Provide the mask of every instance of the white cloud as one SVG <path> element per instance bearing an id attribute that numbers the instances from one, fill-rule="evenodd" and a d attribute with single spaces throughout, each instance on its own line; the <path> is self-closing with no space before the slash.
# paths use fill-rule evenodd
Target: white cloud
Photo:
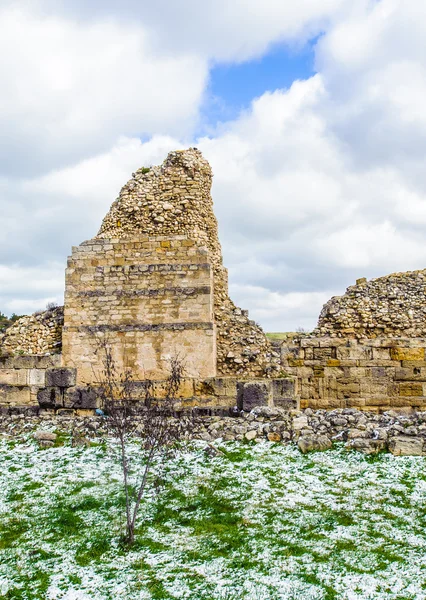
<path id="1" fill-rule="evenodd" d="M 12 149 L 33 127 L 40 139 L 40 155 L 50 172 L 14 180 L 10 175 L 0 180 L 3 217 L 7 233 L 0 241 L 0 254 L 3 264 L 15 264 L 6 297 L 0 295 L 0 302 L 61 296 L 62 280 L 55 275 L 44 293 L 33 288 L 35 279 L 44 283 L 47 260 L 63 265 L 70 246 L 94 235 L 111 202 L 135 169 L 144 164 L 161 162 L 170 149 L 196 144 L 205 154 L 215 171 L 213 194 L 233 297 L 269 330 L 312 328 L 323 302 L 361 277 L 426 267 L 423 229 L 426 222 L 426 121 L 424 107 L 426 100 L 426 8 L 417 1 L 303 2 L 299 3 L 265 2 L 262 16 L 256 3 L 226 3 L 170 3 L 166 14 L 161 3 L 137 3 L 146 19 L 129 20 L 136 5 L 125 1 L 119 19 L 110 21 L 116 2 L 84 3 L 92 11 L 78 24 L 75 10 L 83 11 L 83 4 L 73 3 L 73 16 L 55 16 L 65 41 L 58 41 L 58 57 L 67 55 L 66 49 L 77 43 L 87 50 L 95 32 L 101 73 L 88 88 L 89 113 L 79 108 L 76 130 L 67 127 L 69 111 L 84 104 L 82 91 L 94 64 L 85 71 L 85 78 L 77 71 L 84 62 L 80 55 L 72 93 L 77 99 L 66 104 L 62 78 L 49 83 L 54 62 L 46 65 L 46 107 L 40 98 L 22 100 L 15 95 L 16 114 L 2 97 L 14 128 Z M 190 134 L 206 82 L 206 61 L 243 59 L 258 54 L 277 39 L 301 41 L 308 31 L 319 31 L 320 25 L 327 28 L 317 47 L 318 76 L 294 83 L 291 89 L 266 93 L 235 121 L 220 125 L 213 137 L 193 141 Z M 135 95 L 93 107 L 91 102 L 134 76 L 140 65 L 144 74 L 146 56 L 164 67 L 160 78 L 172 69 L 182 88 L 189 84 L 187 107 L 165 86 L 168 107 L 143 98 L 143 84 L 135 84 Z M 100 56 L 107 46 L 106 30 L 123 50 L 123 58 L 107 77 L 109 58 Z M 30 73 L 27 91 L 42 89 L 43 77 Z M 155 134 L 149 142 L 141 143 L 139 119 Z M 20 79 L 29 70 L 27 53 L 18 59 Z M 182 66 L 198 56 L 194 74 Z M 31 17 L 30 21 L 52 22 L 50 17 Z M 34 53 L 38 61 L 48 54 L 46 49 Z M 135 64 L 134 49 L 140 43 L 142 50 Z M 75 158 L 60 166 L 64 155 Z M 46 155 L 54 148 L 58 158 Z M 49 137 L 57 124 L 57 137 Z"/>
<path id="2" fill-rule="evenodd" d="M 148 1 L 144 0 L 81 0 L 41 0 L 40 5 L 48 9 L 56 11 L 61 8 L 65 14 L 83 14 L 94 19 L 113 17 L 124 22 L 141 22 L 149 29 L 150 37 L 157 50 L 164 53 L 189 52 L 201 56 L 210 61 L 242 61 L 261 55 L 275 42 L 285 41 L 298 45 L 302 44 L 310 37 L 317 35 L 343 10 L 352 4 L 351 0 L 300 0 L 293 2 L 278 0 L 227 0 L 184 0 L 177 2 L 165 0 Z"/>
<path id="3" fill-rule="evenodd" d="M 22 7 L 4 7 L 0 12 L 0 41 L 2 93 L 0 97 L 0 126 L 2 133 L 0 144 L 0 169 L 4 174 L 13 173 L 18 177 L 73 162 L 110 148 L 120 135 L 133 135 L 172 134 L 184 136 L 191 132 L 196 122 L 207 76 L 207 62 L 193 54 L 180 53 L 158 54 L 152 49 L 147 33 L 141 25 L 121 25 L 111 20 L 99 22 L 84 22 L 22 10 Z"/>

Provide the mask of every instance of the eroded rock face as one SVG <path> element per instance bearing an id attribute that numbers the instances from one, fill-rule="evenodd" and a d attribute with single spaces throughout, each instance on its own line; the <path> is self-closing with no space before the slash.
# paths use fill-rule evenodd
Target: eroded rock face
<path id="1" fill-rule="evenodd" d="M 217 372 L 224 375 L 241 374 L 248 376 L 264 376 L 271 368 L 271 347 L 261 328 L 248 318 L 247 313 L 235 306 L 228 295 L 227 271 L 223 266 L 221 248 L 218 237 L 218 225 L 214 214 L 211 194 L 212 172 L 209 164 L 197 149 L 191 148 L 184 151 L 172 151 L 162 165 L 150 169 L 142 168 L 135 172 L 132 178 L 122 189 L 119 196 L 104 219 L 97 237 L 107 239 L 128 238 L 140 235 L 165 236 L 165 240 L 181 235 L 186 235 L 208 249 L 208 260 L 212 263 L 214 274 L 214 318 L 217 329 Z"/>
<path id="2" fill-rule="evenodd" d="M 358 280 L 356 285 L 348 287 L 344 295 L 331 298 L 324 306 L 320 315 L 317 328 L 313 334 L 318 336 L 372 338 L 383 336 L 388 337 L 408 337 L 413 338 L 426 337 L 426 270 L 396 273 L 368 281 L 364 278 Z"/>

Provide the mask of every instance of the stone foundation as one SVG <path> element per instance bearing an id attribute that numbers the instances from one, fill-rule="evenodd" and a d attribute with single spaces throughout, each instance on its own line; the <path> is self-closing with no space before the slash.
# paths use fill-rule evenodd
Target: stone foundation
<path id="1" fill-rule="evenodd" d="M 358 408 L 364 411 L 383 412 L 391 409 L 412 408 L 423 411 L 426 407 L 426 339 L 388 338 L 365 339 L 361 340 L 330 338 L 312 338 L 297 339 L 290 345 L 281 345 L 281 359 L 283 367 L 287 372 L 297 378 L 297 393 L 299 394 L 302 408 L 310 407 L 315 409 Z"/>

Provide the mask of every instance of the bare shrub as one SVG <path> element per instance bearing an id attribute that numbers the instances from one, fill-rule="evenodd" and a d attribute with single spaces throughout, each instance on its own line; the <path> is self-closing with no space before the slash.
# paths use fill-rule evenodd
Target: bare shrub
<path id="1" fill-rule="evenodd" d="M 170 374 L 165 383 L 164 399 L 158 400 L 153 397 L 153 381 L 146 379 L 138 385 L 138 396 L 135 400 L 135 385 L 129 369 L 119 372 L 115 364 L 110 347 L 106 339 L 102 338 L 98 343 L 98 354 L 100 353 L 103 366 L 101 380 L 99 382 L 100 396 L 109 432 L 119 443 L 120 460 L 126 504 L 126 532 L 124 538 L 125 543 L 130 546 L 134 543 L 136 521 L 143 496 L 147 488 L 149 475 L 154 462 L 161 454 L 165 459 L 178 442 L 188 437 L 194 428 L 193 413 L 176 415 L 177 395 L 183 375 L 184 367 L 182 360 L 176 355 L 170 359 Z M 137 483 L 134 496 L 134 488 L 130 482 L 132 467 L 129 455 L 129 442 L 139 440 L 141 452 L 137 456 L 143 463 L 141 477 Z"/>

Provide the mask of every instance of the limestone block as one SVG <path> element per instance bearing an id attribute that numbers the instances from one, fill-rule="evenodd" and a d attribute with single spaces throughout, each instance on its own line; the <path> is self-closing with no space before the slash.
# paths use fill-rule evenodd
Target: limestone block
<path id="1" fill-rule="evenodd" d="M 390 350 L 389 348 L 373 348 L 372 351 L 372 358 L 375 360 L 389 360 L 391 359 Z"/>
<path id="2" fill-rule="evenodd" d="M 403 361 L 425 361 L 425 348 L 406 348 L 396 347 L 390 349 L 390 353 L 392 360 Z"/>
<path id="3" fill-rule="evenodd" d="M 345 360 L 371 360 L 373 357 L 373 353 L 372 348 L 359 345 L 354 346 L 342 346 L 337 349 L 337 354 L 335 358 Z"/>
<path id="4" fill-rule="evenodd" d="M 7 406 L 22 406 L 31 405 L 31 395 L 30 388 L 26 386 L 18 387 L 20 386 L 12 386 L 5 384 L 0 384 L 0 405 Z"/>
<path id="5" fill-rule="evenodd" d="M 399 395 L 404 397 L 409 396 L 423 396 L 423 386 L 421 382 L 417 383 L 418 382 L 401 382 L 399 385 Z"/>
<path id="6" fill-rule="evenodd" d="M 39 430 L 34 433 L 34 438 L 38 441 L 50 441 L 55 442 L 57 438 L 57 434 L 54 433 L 49 431 Z"/>
<path id="7" fill-rule="evenodd" d="M 336 348 L 332 347 L 321 347 L 319 348 L 314 348 L 313 351 L 313 356 L 314 360 L 321 360 L 336 359 Z"/>
<path id="8" fill-rule="evenodd" d="M 330 449 L 332 446 L 332 442 L 327 436 L 323 435 L 318 435 L 315 434 L 311 435 L 305 435 L 301 436 L 298 440 L 298 447 L 300 451 L 304 454 L 308 452 L 315 451 L 324 451 Z"/>
<path id="9" fill-rule="evenodd" d="M 398 456 L 421 456 L 426 454 L 423 450 L 424 446 L 424 442 L 423 438 L 412 437 L 406 436 L 397 436 L 390 439 L 388 445 L 390 451 L 393 455 Z"/>
<path id="10" fill-rule="evenodd" d="M 64 397 L 60 389 L 56 387 L 47 387 L 39 390 L 37 394 L 37 399 L 40 407 L 44 409 L 53 409 L 58 407 L 62 407 L 64 402 Z"/>
<path id="11" fill-rule="evenodd" d="M 343 378 L 337 381 L 337 395 L 339 399 L 346 398 L 350 398 L 354 396 L 359 396 L 360 392 L 360 385 L 359 381 L 354 378 L 349 378 L 343 379 Z"/>
<path id="12" fill-rule="evenodd" d="M 76 376 L 77 372 L 75 368 L 69 368 L 61 367 L 63 368 L 46 369 L 46 387 L 58 387 L 63 388 L 72 387 L 76 385 Z"/>
<path id="13" fill-rule="evenodd" d="M 367 455 L 376 454 L 386 449 L 386 442 L 383 440 L 378 440 L 361 438 L 349 439 L 345 448 L 356 450 L 363 453 Z"/>
<path id="14" fill-rule="evenodd" d="M 64 408 L 81 409 L 95 409 L 99 407 L 98 395 L 95 389 L 88 387 L 72 387 L 67 389 L 64 396 Z"/>
<path id="15" fill-rule="evenodd" d="M 362 397 L 373 396 L 381 396 L 386 397 L 389 392 L 389 387 L 387 379 L 381 378 L 377 379 L 373 378 L 361 378 L 360 381 L 360 393 Z"/>
<path id="16" fill-rule="evenodd" d="M 347 398 L 345 402 L 347 408 L 358 408 L 362 410 L 365 407 L 366 403 L 366 399 L 362 398 Z"/>
<path id="17" fill-rule="evenodd" d="M 194 380 L 194 385 L 195 387 L 194 392 L 196 396 L 203 396 L 226 397 L 232 398 L 235 400 L 237 396 L 237 377 L 215 377 L 213 378 L 208 378 L 204 380 Z"/>
<path id="18" fill-rule="evenodd" d="M 46 374 L 46 370 L 44 369 L 31 369 L 29 370 L 28 381 L 29 385 L 43 387 L 45 386 Z"/>
<path id="19" fill-rule="evenodd" d="M 15 386 L 24 386 L 28 384 L 28 369 L 0 369 L 0 384 Z"/>
<path id="20" fill-rule="evenodd" d="M 272 380 L 272 405 L 289 410 L 297 407 L 296 390 L 296 379 L 292 378 L 280 378 Z"/>
<path id="21" fill-rule="evenodd" d="M 299 415 L 301 416 L 293 418 L 292 428 L 295 433 L 298 433 L 309 426 L 308 419 L 306 415 Z"/>
<path id="22" fill-rule="evenodd" d="M 263 381 L 237 382 L 237 405 L 239 410 L 250 411 L 257 406 L 266 406 L 270 404 L 271 392 L 271 383 L 265 380 Z"/>

